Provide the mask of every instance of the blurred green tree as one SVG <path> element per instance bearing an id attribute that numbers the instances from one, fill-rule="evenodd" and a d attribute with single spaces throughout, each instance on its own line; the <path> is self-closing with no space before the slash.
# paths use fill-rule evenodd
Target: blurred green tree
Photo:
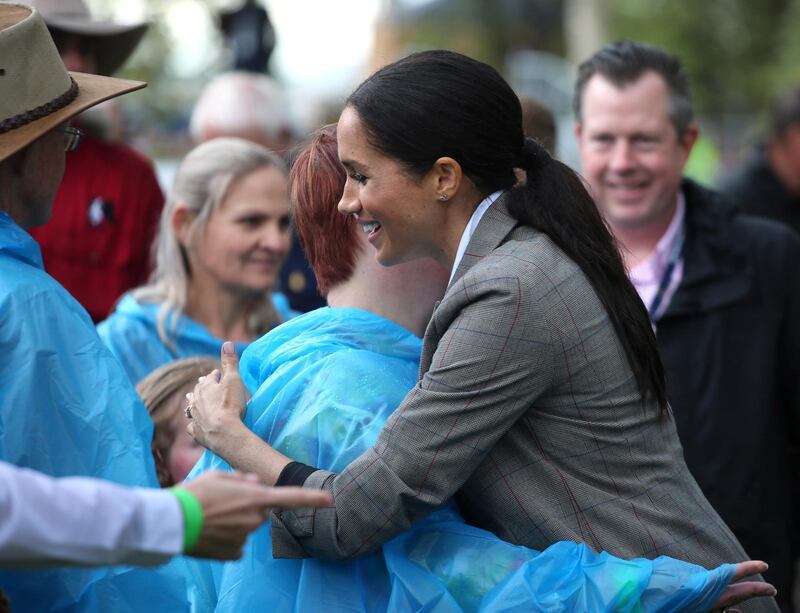
<path id="1" fill-rule="evenodd" d="M 800 0 L 706 0 L 702 3 L 691 0 L 613 0 L 610 30 L 614 38 L 631 38 L 665 47 L 681 57 L 691 74 L 696 108 L 702 113 L 730 113 L 762 110 L 777 93 L 788 85 L 800 82 Z"/>
<path id="2" fill-rule="evenodd" d="M 195 35 L 189 27 L 177 32 L 170 24 L 168 12 L 175 9 L 177 2 L 166 3 L 161 0 L 137 0 L 136 7 L 140 15 L 149 21 L 149 28 L 136 50 L 116 76 L 148 82 L 148 87 L 134 96 L 120 98 L 118 103 L 125 111 L 128 122 L 129 137 L 147 138 L 147 143 L 137 142 L 154 156 L 182 155 L 189 145 L 187 138 L 175 138 L 175 134 L 181 134 L 194 102 L 205 82 L 218 72 L 223 59 L 220 35 L 211 38 L 211 48 L 219 50 L 200 72 L 182 74 L 174 60 L 179 37 Z M 131 7 L 121 7 L 118 0 L 86 0 L 95 18 L 124 21 Z M 195 19 L 206 18 L 212 31 L 216 28 L 216 2 L 201 0 L 180 0 L 180 4 L 189 5 L 195 9 Z"/>

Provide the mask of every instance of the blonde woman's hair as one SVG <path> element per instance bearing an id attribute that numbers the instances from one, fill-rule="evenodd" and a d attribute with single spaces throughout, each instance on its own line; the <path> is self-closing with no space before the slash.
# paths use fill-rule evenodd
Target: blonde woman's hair
<path id="1" fill-rule="evenodd" d="M 178 203 L 189 208 L 195 215 L 190 231 L 191 238 L 204 226 L 212 212 L 221 204 L 233 182 L 255 170 L 266 167 L 275 167 L 287 174 L 286 166 L 278 156 L 260 145 L 239 138 L 218 138 L 199 145 L 189 152 L 178 168 L 172 190 L 161 215 L 158 235 L 153 247 L 155 268 L 148 284 L 132 291 L 133 298 L 141 303 L 157 303 L 161 305 L 157 317 L 157 328 L 160 339 L 169 347 L 174 347 L 168 332 L 173 332 L 186 307 L 189 280 L 191 273 L 187 251 L 178 241 L 172 226 L 173 213 Z M 282 321 L 272 303 L 270 292 L 265 292 L 263 304 L 255 310 L 248 323 L 254 338 L 263 334 Z"/>

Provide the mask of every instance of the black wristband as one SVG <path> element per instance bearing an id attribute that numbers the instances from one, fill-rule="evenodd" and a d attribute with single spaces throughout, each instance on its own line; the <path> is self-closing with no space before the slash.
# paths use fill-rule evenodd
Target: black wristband
<path id="1" fill-rule="evenodd" d="M 293 461 L 284 467 L 277 480 L 274 486 L 302 486 L 310 475 L 318 469 L 299 462 Z"/>

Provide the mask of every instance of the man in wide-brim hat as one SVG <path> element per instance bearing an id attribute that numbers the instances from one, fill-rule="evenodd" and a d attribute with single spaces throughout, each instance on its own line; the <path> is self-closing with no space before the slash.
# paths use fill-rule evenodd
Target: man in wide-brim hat
<path id="1" fill-rule="evenodd" d="M 119 23 L 93 18 L 83 0 L 30 0 L 27 4 L 31 5 L 42 15 L 63 58 L 65 51 L 84 52 L 96 65 L 91 68 L 84 67 L 83 71 L 109 76 L 118 71 L 137 47 L 148 27 L 147 22 Z M 68 68 L 73 69 L 69 61 L 64 61 Z"/>
<path id="2" fill-rule="evenodd" d="M 0 543 L 0 588 L 10 596 L 13 611 L 87 610 L 110 611 L 188 610 L 184 581 L 179 575 L 126 567 L 96 569 L 9 570 L 19 564 L 155 564 L 181 553 L 221 559 L 239 558 L 245 536 L 263 522 L 270 506 L 326 505 L 327 496 L 307 490 L 288 492 L 257 485 L 246 476 L 216 475 L 175 492 L 117 488 L 99 481 L 54 481 L 9 467 L 6 462 L 59 477 L 80 476 L 98 477 L 131 486 L 158 487 L 150 447 L 153 424 L 124 371 L 101 342 L 86 311 L 43 269 L 39 248 L 25 229 L 47 221 L 64 168 L 65 152 L 76 149 L 81 135 L 67 123 L 72 117 L 99 102 L 143 87 L 143 83 L 67 71 L 39 13 L 27 6 L 0 2 L 0 355 Z M 8 604 L 0 590 L 0 610 Z"/>
<path id="3" fill-rule="evenodd" d="M 120 23 L 92 18 L 83 0 L 32 0 L 27 3 L 36 8 L 43 17 L 60 52 L 63 60 L 65 51 L 91 51 L 91 59 L 96 65 L 90 69 L 84 68 L 83 72 L 90 72 L 108 76 L 118 71 L 137 47 L 148 27 L 147 22 Z M 70 63 L 66 60 L 64 64 L 71 68 Z"/>
<path id="4" fill-rule="evenodd" d="M 67 71 L 39 13 L 26 6 L 0 2 L 0 354 L 0 459 L 55 476 L 92 476 L 128 485 L 158 487 L 150 449 L 153 425 L 124 372 L 101 343 L 85 310 L 43 268 L 40 249 L 25 229 L 48 221 L 65 162 L 65 149 L 74 148 L 80 136 L 68 124 L 69 119 L 96 103 L 144 87 L 143 83 Z M 185 599 L 180 587 L 151 575 L 146 586 L 123 567 L 93 573 L 60 569 L 32 572 L 0 570 L 0 587 L 10 595 L 15 610 L 39 611 L 86 606 L 93 602 L 97 610 L 115 610 L 122 601 L 135 610 L 147 610 L 153 602 L 174 604 Z M 54 534 L 61 526 L 53 524 Z"/>
<path id="5" fill-rule="evenodd" d="M 95 323 L 104 319 L 124 292 L 145 282 L 151 270 L 150 248 L 155 236 L 164 200 L 151 160 L 120 140 L 115 113 L 94 113 L 76 118 L 76 124 L 86 132 L 81 149 L 68 158 L 62 183 L 56 198 L 54 214 L 47 225 L 33 229 L 31 233 L 40 245 L 45 267 L 87 310 Z M 18 0 L 30 5 L 40 13 L 48 28 L 66 68 L 76 72 L 110 75 L 119 69 L 131 55 L 147 30 L 147 22 L 121 23 L 93 18 L 83 0 Z"/>
<path id="6" fill-rule="evenodd" d="M 65 132 L 63 124 L 79 113 L 103 101 L 143 87 L 144 83 L 82 73 L 68 73 L 44 24 L 36 12 L 22 5 L 3 4 L 0 25 L 0 133 L 0 161 L 4 173 L 0 198 L 0 209 L 21 216 L 19 220 L 26 228 L 45 223 L 50 215 L 49 208 L 64 170 L 64 148 L 80 138 L 73 132 Z M 16 210 L 8 207 L 22 208 L 23 202 L 7 202 L 14 194 L 20 200 L 23 193 L 10 194 L 8 180 L 18 185 L 31 177 L 21 171 L 35 171 L 52 191 L 49 195 L 43 194 L 35 203 L 40 206 Z M 46 158 L 50 163 L 47 169 L 37 165 L 29 169 L 28 158 Z M 39 184 L 40 191 L 45 190 L 45 185 Z"/>

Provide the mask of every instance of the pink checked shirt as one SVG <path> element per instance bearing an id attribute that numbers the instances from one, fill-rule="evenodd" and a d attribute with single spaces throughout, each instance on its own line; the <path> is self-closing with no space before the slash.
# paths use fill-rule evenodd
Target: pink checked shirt
<path id="1" fill-rule="evenodd" d="M 629 277 L 643 302 L 649 310 L 654 300 L 659 286 L 667 267 L 670 255 L 685 217 L 685 199 L 682 192 L 678 192 L 677 206 L 672 219 L 666 231 L 657 244 L 651 255 L 630 270 Z M 681 281 L 683 276 L 683 258 L 681 257 L 677 262 L 673 270 L 670 282 L 665 291 L 656 313 L 651 314 L 652 320 L 658 320 L 668 307 L 670 301 Z"/>

